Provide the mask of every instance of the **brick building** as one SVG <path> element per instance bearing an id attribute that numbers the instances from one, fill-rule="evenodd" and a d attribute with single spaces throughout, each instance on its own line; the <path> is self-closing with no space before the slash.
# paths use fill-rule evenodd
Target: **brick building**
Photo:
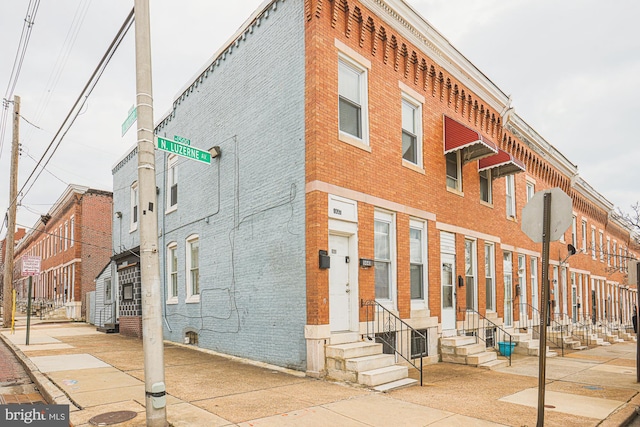
<path id="1" fill-rule="evenodd" d="M 0 241 L 0 284 L 4 285 L 4 267 L 6 252 L 6 237 Z M 19 242 L 24 236 L 26 232 L 25 228 L 18 227 L 14 235 L 14 239 L 15 243 Z M 3 301 L 4 295 L 4 290 L 0 294 L 0 301 Z M 3 306 L 0 303 L 0 307 Z M 1 312 L 2 308 L 0 308 Z"/>
<path id="2" fill-rule="evenodd" d="M 95 286 L 94 280 L 109 260 L 111 255 L 111 241 L 112 193 L 78 185 L 70 184 L 46 215 L 42 216 L 26 234 L 16 247 L 15 256 L 16 263 L 24 255 L 41 257 L 41 274 L 33 277 L 32 294 L 36 305 L 42 304 L 51 307 L 65 307 L 68 319 L 85 319 L 87 307 L 86 293 L 94 290 Z M 14 285 L 18 292 L 19 299 L 25 300 L 27 296 L 27 278 L 14 278 Z"/>
<path id="3" fill-rule="evenodd" d="M 614 214 L 614 206 L 580 177 L 576 166 L 513 111 L 508 97 L 403 0 L 276 0 L 264 3 L 182 90 L 171 111 L 156 126 L 156 134 L 169 139 L 186 137 L 192 146 L 218 154 L 209 166 L 158 150 L 156 156 L 160 261 L 165 305 L 162 313 L 166 339 L 308 371 L 309 375 L 338 375 L 333 357 L 340 345 L 361 343 L 376 316 L 396 316 L 411 328 L 384 326 L 389 345 L 408 358 L 415 350 L 432 362 L 440 360 L 440 339 L 467 333 L 466 321 L 486 318 L 496 328 L 516 334 L 527 327 L 541 309 L 541 248 L 521 231 L 523 206 L 539 191 L 558 187 L 572 199 L 573 224 L 560 241 L 552 243 L 550 267 L 554 320 L 565 324 L 628 322 L 635 289 L 626 286 L 626 261 L 639 251 L 630 227 Z M 133 148 L 114 167 L 114 251 L 124 256 L 134 254 L 138 246 L 137 153 Z M 427 337 L 419 350 L 404 335 Z M 135 299 L 139 279 L 133 279 L 131 298 Z M 577 253 L 567 258 L 570 243 Z"/>

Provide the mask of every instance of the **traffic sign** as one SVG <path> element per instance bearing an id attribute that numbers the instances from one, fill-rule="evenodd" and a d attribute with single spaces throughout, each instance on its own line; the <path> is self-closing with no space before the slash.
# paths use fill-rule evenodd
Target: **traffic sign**
<path id="1" fill-rule="evenodd" d="M 165 151 L 184 157 L 208 164 L 211 164 L 211 155 L 208 151 L 202 150 L 183 144 L 163 138 L 157 136 L 157 145 L 158 149 Z"/>
<path id="2" fill-rule="evenodd" d="M 128 116 L 121 126 L 122 130 L 122 136 L 124 136 L 133 123 L 135 123 L 137 119 L 137 109 L 136 107 L 132 107 L 129 112 Z"/>
<path id="3" fill-rule="evenodd" d="M 31 276 L 36 275 L 40 273 L 41 263 L 41 257 L 37 256 L 21 256 L 21 276 Z"/>
<path id="4" fill-rule="evenodd" d="M 543 242 L 543 224 L 544 202 L 544 193 L 551 193 L 550 224 L 550 232 L 549 241 L 555 241 L 560 239 L 560 238 L 572 223 L 572 199 L 558 187 L 547 190 L 543 190 L 535 193 L 529 202 L 524 207 L 522 211 L 522 231 L 535 242 L 539 243 Z"/>

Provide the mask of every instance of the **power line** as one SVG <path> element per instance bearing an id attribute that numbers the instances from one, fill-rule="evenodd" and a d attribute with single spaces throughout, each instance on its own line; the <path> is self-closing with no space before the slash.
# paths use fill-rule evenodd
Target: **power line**
<path id="1" fill-rule="evenodd" d="M 97 66 L 67 115 L 62 124 L 45 150 L 42 156 L 30 174 L 18 193 L 23 200 L 35 183 L 46 166 L 53 156 L 71 127 L 74 123 L 83 107 L 87 101 L 89 96 L 97 84 L 107 66 L 133 22 L 134 10 L 132 9 Z M 16 202 L 16 200 L 12 200 L 11 204 Z M 30 179 L 35 176 L 32 182 Z M 38 169 L 42 163 L 40 170 Z M 52 150 L 49 155 L 49 150 Z M 28 184 L 29 186 L 25 191 Z"/>

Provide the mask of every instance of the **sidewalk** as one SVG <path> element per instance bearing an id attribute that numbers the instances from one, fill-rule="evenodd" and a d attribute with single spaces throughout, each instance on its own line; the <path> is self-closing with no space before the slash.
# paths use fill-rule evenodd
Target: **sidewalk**
<path id="1" fill-rule="evenodd" d="M 538 359 L 533 357 L 515 357 L 512 366 L 493 371 L 458 365 L 441 363 L 425 367 L 425 384 L 384 394 L 355 386 L 307 378 L 302 373 L 221 355 L 173 343 L 165 343 L 165 378 L 167 386 L 167 419 L 174 426 L 483 426 L 531 426 L 536 424 Z M 7 329 L 0 330 L 0 336 L 23 361 L 43 396 L 53 403 L 70 404 L 71 422 L 75 427 L 88 426 L 92 417 L 116 411 L 134 411 L 137 417 L 114 426 L 145 426 L 142 341 L 113 334 L 98 333 L 93 326 L 82 323 L 32 323 L 29 346 L 25 345 L 25 322 L 21 320 L 13 336 Z M 640 403 L 640 384 L 636 383 L 635 358 L 636 343 L 618 343 L 547 360 L 547 373 L 545 426 L 572 426 L 621 425 L 635 415 L 635 409 Z"/>

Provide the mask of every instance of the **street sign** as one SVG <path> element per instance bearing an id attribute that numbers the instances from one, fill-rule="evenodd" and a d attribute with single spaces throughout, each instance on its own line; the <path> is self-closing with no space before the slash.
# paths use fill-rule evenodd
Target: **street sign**
<path id="1" fill-rule="evenodd" d="M 137 109 L 136 107 L 132 107 L 129 112 L 128 116 L 121 126 L 122 130 L 122 136 L 124 136 L 133 123 L 135 123 L 137 119 Z"/>
<path id="2" fill-rule="evenodd" d="M 559 188 L 551 188 L 553 189 L 536 192 L 530 201 L 524 207 L 522 211 L 522 231 L 536 243 L 543 243 L 543 227 L 544 193 L 551 193 L 550 224 L 550 232 L 549 241 L 558 241 L 572 223 L 572 201 L 570 197 Z"/>
<path id="3" fill-rule="evenodd" d="M 36 275 L 40 273 L 41 263 L 41 257 L 37 256 L 22 256 L 21 259 L 21 276 L 31 276 Z"/>
<path id="4" fill-rule="evenodd" d="M 163 138 L 157 136 L 157 145 L 158 149 L 172 153 L 184 157 L 204 163 L 209 164 L 211 163 L 211 155 L 208 151 L 202 150 L 183 144 Z"/>
<path id="5" fill-rule="evenodd" d="M 185 145 L 190 145 L 191 142 L 190 139 L 185 138 L 177 135 L 174 135 L 174 141 Z"/>

